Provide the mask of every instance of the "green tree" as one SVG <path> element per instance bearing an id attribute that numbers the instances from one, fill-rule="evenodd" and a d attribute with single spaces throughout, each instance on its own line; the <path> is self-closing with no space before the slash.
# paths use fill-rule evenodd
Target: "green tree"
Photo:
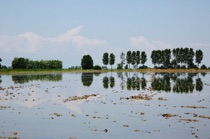
<path id="1" fill-rule="evenodd" d="M 198 64 L 198 68 L 199 68 L 199 64 L 200 64 L 203 58 L 203 52 L 199 49 L 200 50 L 196 50 L 196 55 L 195 53 L 196 59 L 196 63 Z"/>
<path id="2" fill-rule="evenodd" d="M 109 63 L 111 66 L 111 71 L 112 69 L 112 65 L 116 64 L 115 63 L 115 55 L 112 53 L 111 52 L 110 57 L 109 61 L 110 59 Z"/>
<path id="3" fill-rule="evenodd" d="M 103 59 L 102 60 L 104 65 L 107 66 L 109 63 L 109 54 L 108 53 L 104 53 L 103 55 Z"/>
<path id="4" fill-rule="evenodd" d="M 194 52 L 192 48 L 190 48 L 189 50 L 188 48 L 187 58 L 187 62 L 188 68 L 193 68 L 194 66 L 194 62 L 193 64 L 194 58 L 194 54 L 195 56 Z"/>
<path id="5" fill-rule="evenodd" d="M 133 68 L 135 68 L 136 60 L 136 52 L 134 50 L 131 54 L 131 63 L 133 66 Z"/>
<path id="6" fill-rule="evenodd" d="M 157 55 L 157 51 L 155 50 L 153 50 L 151 54 L 151 58 L 152 62 L 156 68 L 157 60 L 158 62 Z"/>
<path id="7" fill-rule="evenodd" d="M 127 63 L 130 69 L 130 65 L 132 61 L 131 58 L 131 51 L 128 51 L 126 57 Z"/>
<path id="8" fill-rule="evenodd" d="M 1 64 L 2 60 L 0 57 L 0 67 L 1 69 Z"/>
<path id="9" fill-rule="evenodd" d="M 120 54 L 121 62 L 120 64 L 122 64 L 119 66 L 123 68 L 123 66 L 125 63 L 125 54 L 123 52 Z"/>
<path id="10" fill-rule="evenodd" d="M 142 50 L 141 55 L 141 64 L 143 64 L 143 67 L 144 65 L 147 60 L 147 56 L 144 50 L 143 52 Z"/>
<path id="11" fill-rule="evenodd" d="M 136 66 L 138 67 L 138 66 L 141 62 L 141 58 L 140 51 L 136 51 L 136 60 L 135 58 L 136 62 Z"/>
<path id="12" fill-rule="evenodd" d="M 82 59 L 81 60 L 81 65 L 82 69 L 93 69 L 93 61 L 91 56 L 89 55 L 84 55 Z"/>
<path id="13" fill-rule="evenodd" d="M 170 49 L 166 49 L 162 51 L 162 56 L 161 60 L 162 58 L 162 63 L 164 66 L 164 67 L 168 68 L 170 66 L 171 54 L 171 50 Z"/>
<path id="14" fill-rule="evenodd" d="M 20 58 L 15 57 L 12 62 L 12 68 L 15 69 L 28 69 L 29 61 L 29 59 L 20 57 Z"/>

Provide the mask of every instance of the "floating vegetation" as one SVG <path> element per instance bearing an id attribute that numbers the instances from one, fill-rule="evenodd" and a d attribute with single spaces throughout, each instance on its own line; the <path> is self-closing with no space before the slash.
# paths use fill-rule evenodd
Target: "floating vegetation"
<path id="1" fill-rule="evenodd" d="M 180 106 L 183 108 L 191 108 L 196 109 L 197 108 L 206 109 L 208 107 L 200 106 Z"/>
<path id="2" fill-rule="evenodd" d="M 146 95 L 148 94 L 141 94 L 143 95 L 140 94 L 136 96 L 134 96 L 123 98 L 129 100 L 129 99 L 142 100 L 151 100 L 152 98 L 153 97 Z M 121 99 L 123 99 L 122 97 Z"/>
<path id="3" fill-rule="evenodd" d="M 3 110 L 7 108 L 11 108 L 8 106 L 9 107 L 5 106 L 0 106 L 0 110 Z"/>
<path id="4" fill-rule="evenodd" d="M 123 127 L 129 127 L 129 125 L 123 125 Z"/>
<path id="5" fill-rule="evenodd" d="M 163 117 L 168 118 L 177 116 L 179 116 L 175 114 L 175 115 L 170 114 L 166 113 L 167 114 L 162 114 Z"/>
<path id="6" fill-rule="evenodd" d="M 70 101 L 74 101 L 79 100 L 88 99 L 90 97 L 94 97 L 98 95 L 96 94 L 92 94 L 88 95 L 85 95 L 80 97 L 76 96 L 70 97 L 67 99 L 63 100 L 64 103 Z"/>
<path id="7" fill-rule="evenodd" d="M 159 97 L 158 100 L 163 101 L 167 101 L 167 99 L 165 98 Z"/>
<path id="8" fill-rule="evenodd" d="M 58 117 L 62 116 L 62 114 L 56 113 L 53 114 Z"/>
<path id="9" fill-rule="evenodd" d="M 198 122 L 198 120 L 194 119 L 187 119 L 181 118 L 180 121 L 193 122 Z"/>

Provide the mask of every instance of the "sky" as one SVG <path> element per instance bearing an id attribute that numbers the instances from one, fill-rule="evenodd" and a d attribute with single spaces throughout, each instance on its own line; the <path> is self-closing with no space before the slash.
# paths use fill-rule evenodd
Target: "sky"
<path id="1" fill-rule="evenodd" d="M 94 61 L 94 65 L 103 65 L 102 60 L 103 52 L 114 53 L 116 57 L 116 64 L 120 62 L 120 52 L 126 53 L 128 50 L 135 51 L 146 51 L 148 60 L 145 64 L 152 67 L 150 56 L 152 50 L 162 50 L 167 48 L 171 49 L 181 47 L 193 48 L 195 50 L 201 49 L 204 53 L 204 57 L 202 63 L 209 67 L 210 51 L 210 0 L 121 0 L 29 0 L 0 0 L 0 55 L 2 65 L 10 66 L 14 57 L 24 57 L 33 60 L 59 60 L 63 61 L 63 67 L 66 68 L 73 66 L 80 66 L 83 55 L 91 55 Z"/>

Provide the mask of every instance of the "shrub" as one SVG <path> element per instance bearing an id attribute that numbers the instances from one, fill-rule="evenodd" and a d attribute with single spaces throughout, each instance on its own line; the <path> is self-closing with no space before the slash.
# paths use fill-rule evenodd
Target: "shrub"
<path id="1" fill-rule="evenodd" d="M 117 69 L 123 69 L 122 65 L 121 64 L 117 64 Z"/>
<path id="2" fill-rule="evenodd" d="M 140 66 L 139 69 L 147 69 L 148 67 L 144 65 L 145 66 Z"/>
<path id="3" fill-rule="evenodd" d="M 102 70 L 101 66 L 97 65 L 96 65 L 92 68 L 95 70 Z"/>
<path id="4" fill-rule="evenodd" d="M 207 69 L 206 65 L 204 63 L 201 67 L 201 69 Z"/>

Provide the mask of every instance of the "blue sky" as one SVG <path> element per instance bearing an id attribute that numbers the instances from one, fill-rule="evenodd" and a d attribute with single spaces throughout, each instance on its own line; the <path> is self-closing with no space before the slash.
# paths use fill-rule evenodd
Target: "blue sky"
<path id="1" fill-rule="evenodd" d="M 148 57 L 150 57 L 151 51 L 156 49 L 160 49 L 182 47 L 190 47 L 195 49 L 193 50 L 201 49 L 204 53 L 203 63 L 209 66 L 210 52 L 210 0 L 130 0 L 85 0 L 46 0 L 42 1 L 36 0 L 0 0 L 0 56 L 4 65 L 10 66 L 14 57 L 26 57 L 33 60 L 50 59 L 57 59 L 62 60 L 65 68 L 76 65 L 80 65 L 82 56 L 86 54 L 90 54 L 94 60 L 94 64 L 102 65 L 102 56 L 104 52 L 113 53 L 116 55 L 116 64 L 120 59 L 120 53 L 123 52 L 138 50 L 147 52 Z M 152 66 L 149 58 L 147 65 Z"/>

